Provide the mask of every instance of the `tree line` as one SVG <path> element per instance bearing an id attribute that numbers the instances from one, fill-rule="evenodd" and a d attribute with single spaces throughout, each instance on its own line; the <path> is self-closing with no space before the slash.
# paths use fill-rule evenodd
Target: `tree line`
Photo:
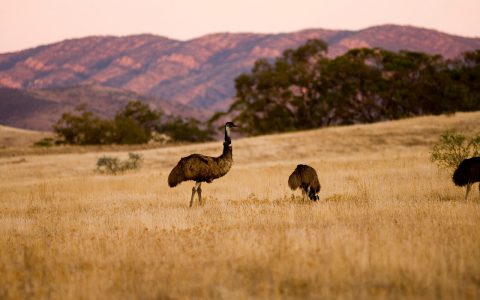
<path id="1" fill-rule="evenodd" d="M 106 119 L 97 116 L 84 105 L 77 107 L 75 111 L 62 114 L 61 118 L 52 126 L 59 139 L 56 143 L 83 145 L 129 144 L 139 144 L 146 143 L 150 141 L 160 134 L 164 134 L 170 139 L 177 141 L 199 142 L 213 139 L 213 130 L 211 126 L 202 126 L 198 120 L 191 118 L 183 118 L 176 116 L 167 116 L 161 111 L 151 109 L 148 104 L 137 100 L 129 101 L 120 111 L 118 111 L 112 119 Z"/>
<path id="2" fill-rule="evenodd" d="M 460 59 L 448 60 L 439 55 L 407 51 L 393 52 L 378 48 L 353 49 L 342 55 L 335 58 L 327 58 L 327 44 L 320 40 L 311 40 L 298 48 L 284 51 L 282 56 L 272 61 L 263 59 L 257 60 L 249 74 L 242 74 L 235 79 L 236 93 L 235 100 L 226 113 L 217 113 L 210 121 L 214 121 L 227 113 L 246 134 L 252 135 L 306 129 L 332 125 L 342 125 L 373 122 L 420 115 L 450 113 L 457 111 L 470 111 L 480 109 L 480 50 L 464 53 Z"/>

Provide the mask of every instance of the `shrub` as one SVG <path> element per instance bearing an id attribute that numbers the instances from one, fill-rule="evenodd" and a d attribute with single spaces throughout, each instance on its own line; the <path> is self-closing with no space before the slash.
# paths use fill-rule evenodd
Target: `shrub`
<path id="1" fill-rule="evenodd" d="M 440 138 L 437 144 L 434 145 L 431 154 L 431 161 L 437 164 L 438 168 L 454 169 L 465 159 L 474 156 L 480 156 L 480 133 L 469 137 L 452 130 L 448 130 L 441 134 Z"/>
<path id="2" fill-rule="evenodd" d="M 124 161 L 123 166 L 125 170 L 129 170 L 136 169 L 140 168 L 143 161 L 143 157 L 139 154 L 130 152 L 128 160 Z"/>
<path id="3" fill-rule="evenodd" d="M 119 173 L 122 173 L 128 170 L 132 170 L 140 168 L 143 161 L 143 157 L 139 154 L 135 153 L 128 153 L 129 157 L 127 160 L 123 161 L 117 158 L 113 157 L 103 156 L 97 160 L 97 170 L 102 173 L 115 175 Z"/>
<path id="4" fill-rule="evenodd" d="M 53 146 L 55 142 L 53 138 L 50 138 L 46 137 L 44 138 L 43 138 L 33 144 L 34 147 L 49 147 Z"/>

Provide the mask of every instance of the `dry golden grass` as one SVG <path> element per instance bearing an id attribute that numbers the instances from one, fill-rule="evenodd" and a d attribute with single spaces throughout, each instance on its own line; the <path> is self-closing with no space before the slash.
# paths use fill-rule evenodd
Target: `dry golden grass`
<path id="1" fill-rule="evenodd" d="M 265 298 L 321 298 L 373 299 L 378 298 L 480 299 L 480 197 L 478 191 L 472 191 L 469 202 L 463 201 L 464 191 L 454 186 L 448 172 L 440 171 L 429 161 L 429 150 L 443 130 L 454 127 L 464 132 L 480 129 L 480 112 L 452 116 L 427 117 L 370 125 L 345 127 L 233 140 L 235 166 L 226 176 L 202 187 L 207 204 L 188 208 L 192 182 L 184 183 L 172 190 L 167 185 L 168 173 L 181 157 L 194 152 L 217 156 L 221 150 L 221 142 L 141 151 L 146 162 L 142 170 L 118 176 L 106 176 L 94 172 L 96 159 L 105 153 L 95 153 L 26 156 L 24 162 L 16 163 L 10 158 L 0 158 L 0 298 L 103 299 L 107 298 L 164 299 L 209 298 L 232 299 Z M 288 177 L 298 163 L 307 163 L 316 168 L 322 185 L 319 203 L 312 203 L 293 196 L 287 185 Z M 127 153 L 106 153 L 125 158 Z"/>

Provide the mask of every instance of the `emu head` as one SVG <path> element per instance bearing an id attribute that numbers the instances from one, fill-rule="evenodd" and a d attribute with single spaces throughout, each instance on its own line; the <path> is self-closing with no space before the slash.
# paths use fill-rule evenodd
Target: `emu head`
<path id="1" fill-rule="evenodd" d="M 232 122 L 227 122 L 225 125 L 225 143 L 229 145 L 230 143 L 231 145 L 230 130 L 231 128 L 238 127 Z"/>
<path id="2" fill-rule="evenodd" d="M 227 122 L 225 125 L 226 128 L 239 127 L 237 126 L 232 122 Z"/>

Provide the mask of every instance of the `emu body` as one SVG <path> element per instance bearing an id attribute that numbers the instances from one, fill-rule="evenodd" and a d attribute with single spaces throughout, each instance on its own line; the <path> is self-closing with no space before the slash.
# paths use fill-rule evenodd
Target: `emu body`
<path id="1" fill-rule="evenodd" d="M 470 191 L 472 185 L 477 182 L 480 182 L 480 157 L 472 157 L 462 161 L 454 172 L 452 178 L 453 182 L 458 186 L 466 186 L 465 200 L 467 200 L 468 195 Z M 480 183 L 479 185 L 479 195 L 480 193 Z"/>
<path id="2" fill-rule="evenodd" d="M 182 182 L 192 180 L 196 182 L 192 189 L 192 193 L 190 201 L 190 208 L 193 204 L 195 193 L 198 193 L 199 202 L 202 204 L 201 193 L 201 182 L 211 183 L 215 179 L 222 177 L 229 171 L 233 163 L 233 159 L 230 132 L 230 128 L 237 127 L 231 122 L 227 122 L 225 125 L 225 139 L 223 145 L 223 151 L 221 155 L 217 157 L 212 157 L 199 154 L 192 154 L 186 157 L 181 158 L 180 160 L 170 173 L 168 179 L 168 183 L 170 187 L 174 187 Z"/>
<path id="3" fill-rule="evenodd" d="M 318 194 L 321 187 L 315 169 L 307 165 L 299 164 L 293 172 L 289 177 L 288 182 L 289 187 L 293 190 L 296 190 L 297 188 L 301 188 L 303 194 L 309 196 L 310 200 L 315 201 L 319 200 Z"/>

